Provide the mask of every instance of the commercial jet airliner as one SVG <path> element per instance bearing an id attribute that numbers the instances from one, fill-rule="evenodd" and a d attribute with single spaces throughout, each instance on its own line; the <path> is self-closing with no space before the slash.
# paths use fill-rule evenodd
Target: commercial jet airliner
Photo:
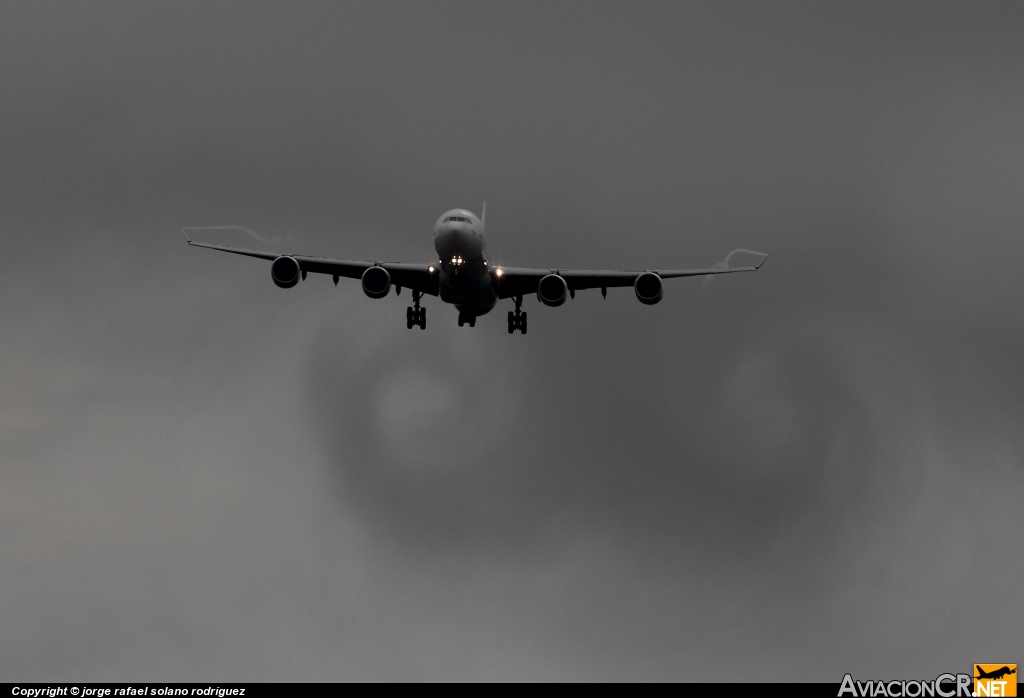
<path id="1" fill-rule="evenodd" d="M 336 286 L 340 277 L 361 279 L 363 291 L 369 298 L 379 299 L 388 295 L 393 284 L 398 295 L 403 287 L 410 288 L 413 305 L 407 308 L 407 328 L 426 328 L 426 309 L 419 304 L 423 295 L 439 296 L 442 301 L 457 306 L 459 326 L 475 327 L 476 319 L 492 310 L 499 299 L 513 299 L 515 310 L 508 313 L 508 333 L 527 333 L 527 313 L 522 310 L 523 297 L 535 293 L 544 305 L 558 307 L 579 290 L 600 288 L 605 298 L 609 287 L 633 286 L 638 301 L 649 306 L 662 300 L 662 279 L 759 270 L 764 258 L 756 266 L 709 269 L 623 271 L 536 269 L 496 266 L 489 263 L 484 237 L 485 205 L 482 218 L 465 209 L 454 209 L 443 213 L 434 226 L 433 239 L 438 262 L 429 264 L 415 264 L 341 260 L 295 255 L 267 253 L 192 241 L 182 230 L 188 244 L 271 261 L 271 278 L 281 288 L 292 288 L 310 272 L 331 275 Z"/>

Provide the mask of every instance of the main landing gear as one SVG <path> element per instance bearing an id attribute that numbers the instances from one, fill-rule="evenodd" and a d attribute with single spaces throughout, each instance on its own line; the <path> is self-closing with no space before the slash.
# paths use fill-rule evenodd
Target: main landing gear
<path id="1" fill-rule="evenodd" d="M 458 325 L 461 327 L 467 324 L 471 327 L 475 327 L 476 317 L 475 315 L 465 314 L 460 312 L 458 319 Z"/>
<path id="2" fill-rule="evenodd" d="M 413 303 L 415 304 L 411 307 L 407 307 L 407 329 L 411 329 L 415 326 L 419 326 L 420 330 L 425 330 L 426 322 L 426 309 L 420 306 L 420 302 L 421 292 L 412 289 Z"/>
<path id="3" fill-rule="evenodd" d="M 521 311 L 522 295 L 514 296 L 515 311 L 509 311 L 508 316 L 508 333 L 512 334 L 518 329 L 524 336 L 527 332 L 527 313 Z"/>

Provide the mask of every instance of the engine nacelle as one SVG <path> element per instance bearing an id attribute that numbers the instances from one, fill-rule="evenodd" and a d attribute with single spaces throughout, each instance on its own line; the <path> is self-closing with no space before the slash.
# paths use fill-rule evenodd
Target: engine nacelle
<path id="1" fill-rule="evenodd" d="M 553 307 L 561 306 L 565 301 L 568 295 L 568 287 L 564 278 L 556 274 L 548 274 L 539 281 L 537 291 L 537 295 L 540 301 L 546 305 Z"/>
<path id="2" fill-rule="evenodd" d="M 662 299 L 663 291 L 663 285 L 661 277 L 657 274 L 652 272 L 644 272 L 637 277 L 634 283 L 634 288 L 637 299 L 642 303 L 648 305 L 652 305 L 657 303 Z"/>
<path id="3" fill-rule="evenodd" d="M 273 261 L 271 268 L 272 281 L 280 288 L 292 288 L 298 283 L 301 277 L 301 271 L 299 263 L 293 257 L 287 256 L 280 256 Z"/>
<path id="4" fill-rule="evenodd" d="M 374 266 L 366 269 L 363 273 L 361 278 L 362 286 L 364 293 L 371 298 L 379 299 L 387 296 L 391 288 L 391 279 L 387 270 L 379 266 Z"/>

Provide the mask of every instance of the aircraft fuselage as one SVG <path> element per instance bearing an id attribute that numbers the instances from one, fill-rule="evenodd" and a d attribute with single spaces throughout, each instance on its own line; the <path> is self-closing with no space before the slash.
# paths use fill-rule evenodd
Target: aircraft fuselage
<path id="1" fill-rule="evenodd" d="M 434 247 L 439 259 L 439 295 L 442 301 L 455 305 L 460 312 L 468 316 L 478 316 L 488 313 L 496 304 L 497 296 L 491 267 L 487 257 L 483 222 L 473 213 L 464 209 L 453 209 L 443 214 L 434 226 Z"/>

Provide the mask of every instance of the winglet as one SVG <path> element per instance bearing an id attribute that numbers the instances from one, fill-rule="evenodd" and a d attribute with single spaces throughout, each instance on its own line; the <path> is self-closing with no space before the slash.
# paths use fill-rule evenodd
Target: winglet
<path id="1" fill-rule="evenodd" d="M 755 266 L 755 270 L 758 270 L 764 263 L 767 259 L 769 255 L 766 254 L 764 258 Z"/>
<path id="2" fill-rule="evenodd" d="M 192 241 L 190 240 L 185 232 L 185 228 L 183 227 L 180 229 L 188 244 L 191 245 Z"/>

